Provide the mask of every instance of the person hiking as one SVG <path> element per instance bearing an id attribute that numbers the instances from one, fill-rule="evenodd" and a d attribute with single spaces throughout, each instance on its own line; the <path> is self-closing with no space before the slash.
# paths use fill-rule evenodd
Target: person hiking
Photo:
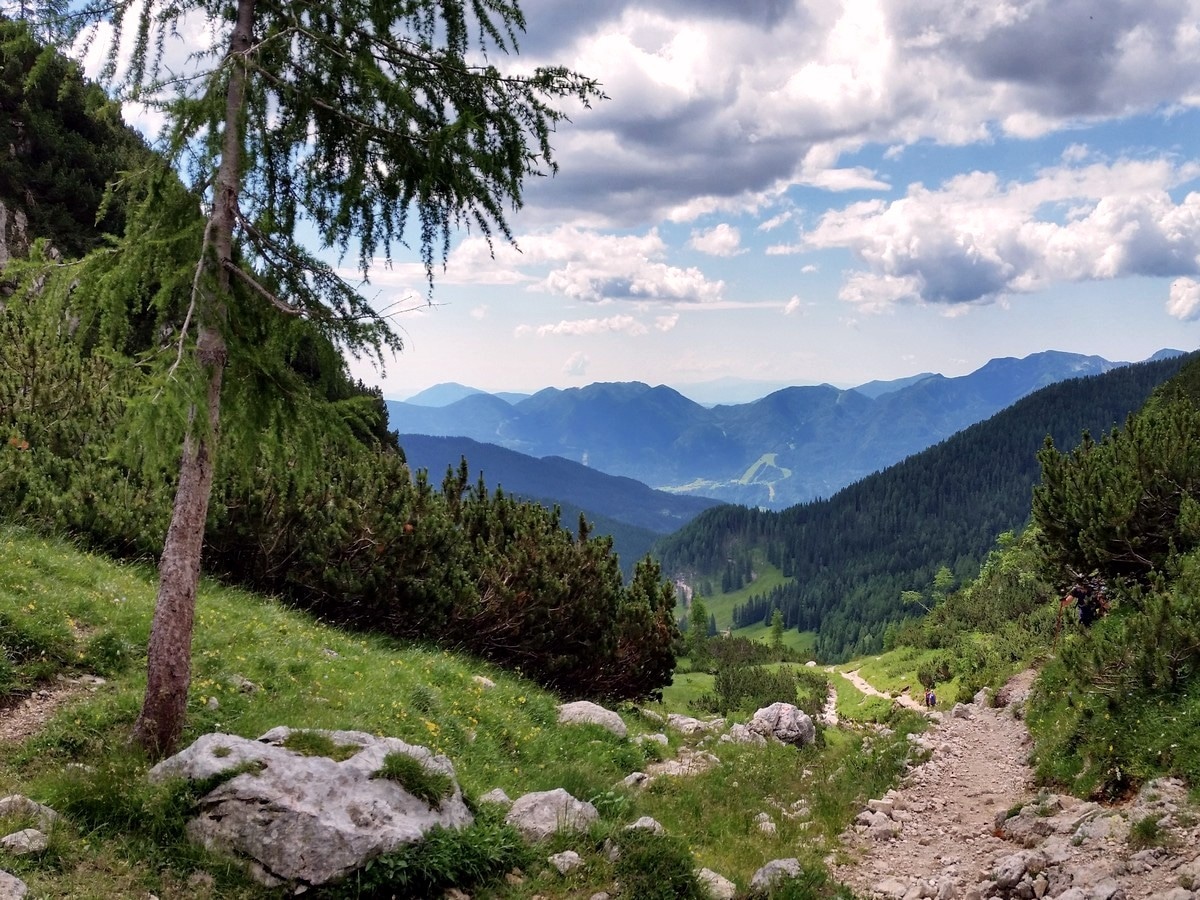
<path id="1" fill-rule="evenodd" d="M 932 709 L 935 707 L 937 702 L 935 693 L 932 687 L 931 687 L 926 690 L 925 699 L 927 708 Z"/>

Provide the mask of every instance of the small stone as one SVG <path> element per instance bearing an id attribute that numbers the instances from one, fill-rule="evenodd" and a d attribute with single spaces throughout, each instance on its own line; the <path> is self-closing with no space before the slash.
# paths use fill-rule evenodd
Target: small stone
<path id="1" fill-rule="evenodd" d="M 548 858 L 549 863 L 562 874 L 565 875 L 576 868 L 582 865 L 582 859 L 578 853 L 572 850 L 567 850 L 553 855 Z"/>
<path id="2" fill-rule="evenodd" d="M 9 853 L 18 856 L 39 853 L 47 849 L 49 841 L 46 835 L 37 829 L 27 828 L 8 835 L 0 839 L 0 847 Z"/>
<path id="3" fill-rule="evenodd" d="M 707 889 L 713 900 L 733 900 L 736 895 L 736 886 L 732 881 L 709 869 L 703 868 L 697 872 L 697 878 Z"/>

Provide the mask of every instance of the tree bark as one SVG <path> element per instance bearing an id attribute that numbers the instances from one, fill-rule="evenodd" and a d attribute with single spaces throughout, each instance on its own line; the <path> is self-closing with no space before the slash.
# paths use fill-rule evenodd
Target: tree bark
<path id="1" fill-rule="evenodd" d="M 254 0 L 238 0 L 237 15 L 227 60 L 231 68 L 227 91 L 221 164 L 215 178 L 213 206 L 207 230 L 212 245 L 206 245 L 205 280 L 195 301 L 198 335 L 195 353 L 207 380 L 207 419 L 200 422 L 193 407 L 183 445 L 179 477 L 171 518 L 159 567 L 159 584 L 147 655 L 148 682 L 143 704 L 132 737 L 154 758 L 172 753 L 183 730 L 191 672 L 191 648 L 205 528 L 220 432 L 220 397 L 228 351 L 224 334 L 238 196 L 241 182 L 242 122 L 246 82 L 245 59 L 250 50 L 254 18 Z"/>

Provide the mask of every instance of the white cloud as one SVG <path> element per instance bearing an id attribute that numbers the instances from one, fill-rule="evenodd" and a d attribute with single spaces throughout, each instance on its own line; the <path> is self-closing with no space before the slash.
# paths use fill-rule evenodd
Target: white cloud
<path id="1" fill-rule="evenodd" d="M 1187 277 L 1175 279 L 1170 285 L 1168 301 L 1166 305 L 1167 312 L 1172 316 L 1184 321 L 1195 321 L 1200 320 L 1200 281 Z"/>
<path id="2" fill-rule="evenodd" d="M 661 332 L 667 332 L 673 330 L 677 324 L 680 318 L 679 314 L 670 314 L 656 317 L 654 327 Z"/>
<path id="3" fill-rule="evenodd" d="M 1177 166 L 1165 160 L 1122 161 L 1111 164 L 1047 169 L 1029 182 L 1003 183 L 992 173 L 975 172 L 953 178 L 936 190 L 916 184 L 898 201 L 867 200 L 826 213 L 802 241 L 810 248 L 849 248 L 864 266 L 846 278 L 840 297 L 869 309 L 880 309 L 892 303 L 920 301 L 950 305 L 992 301 L 1006 294 L 1032 292 L 1053 283 L 1138 276 L 1178 276 L 1200 272 L 1200 193 L 1192 192 L 1176 203 L 1170 192 L 1200 176 L 1200 167 L 1193 163 Z"/>
<path id="4" fill-rule="evenodd" d="M 774 230 L 792 220 L 795 212 L 791 210 L 787 210 L 760 223 L 756 226 L 756 230 L 763 232 Z"/>
<path id="5" fill-rule="evenodd" d="M 726 223 L 721 223 L 711 228 L 702 230 L 693 230 L 687 246 L 698 251 L 709 255 L 721 257 L 732 257 L 747 251 L 740 246 L 741 236 L 738 229 Z"/>
<path id="6" fill-rule="evenodd" d="M 784 315 L 792 315 L 801 309 L 804 303 L 798 295 L 795 295 L 789 299 L 783 310 Z"/>
<path id="7" fill-rule="evenodd" d="M 472 308 L 469 313 L 472 319 L 481 320 L 487 318 L 490 310 L 488 305 L 484 304 Z"/>
<path id="8" fill-rule="evenodd" d="M 606 318 L 593 318 L 578 320 L 564 320 L 557 323 L 538 326 L 521 325 L 516 328 L 514 334 L 518 337 L 534 334 L 538 337 L 563 336 L 577 337 L 613 333 L 622 333 L 631 336 L 640 336 L 648 333 L 647 327 L 640 321 L 629 315 L 619 315 Z"/>
<path id="9" fill-rule="evenodd" d="M 587 354 L 580 352 L 576 352 L 567 359 L 562 368 L 563 374 L 570 377 L 585 377 L 590 366 L 591 361 Z"/>

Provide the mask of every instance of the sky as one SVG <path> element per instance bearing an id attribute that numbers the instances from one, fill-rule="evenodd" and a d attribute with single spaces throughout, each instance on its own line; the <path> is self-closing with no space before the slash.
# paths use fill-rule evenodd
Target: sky
<path id="1" fill-rule="evenodd" d="M 552 136 L 559 173 L 529 182 L 523 208 L 509 217 L 518 246 L 489 246 L 478 233 L 457 234 L 429 301 L 419 259 L 399 257 L 373 266 L 364 293 L 381 307 L 395 308 L 405 347 L 383 372 L 356 362 L 353 373 L 400 400 L 438 383 L 455 382 L 493 392 L 575 387 L 604 380 L 666 384 L 702 402 L 719 393 L 713 383 L 736 378 L 749 399 L 773 385 L 828 383 L 843 386 L 928 372 L 962 375 L 993 359 L 1055 349 L 1136 362 L 1165 347 L 1191 351 L 1200 345 L 1200 0 L 547 0 L 524 0 L 527 29 L 515 67 L 558 63 L 598 79 L 608 99 L 579 110 Z"/>

